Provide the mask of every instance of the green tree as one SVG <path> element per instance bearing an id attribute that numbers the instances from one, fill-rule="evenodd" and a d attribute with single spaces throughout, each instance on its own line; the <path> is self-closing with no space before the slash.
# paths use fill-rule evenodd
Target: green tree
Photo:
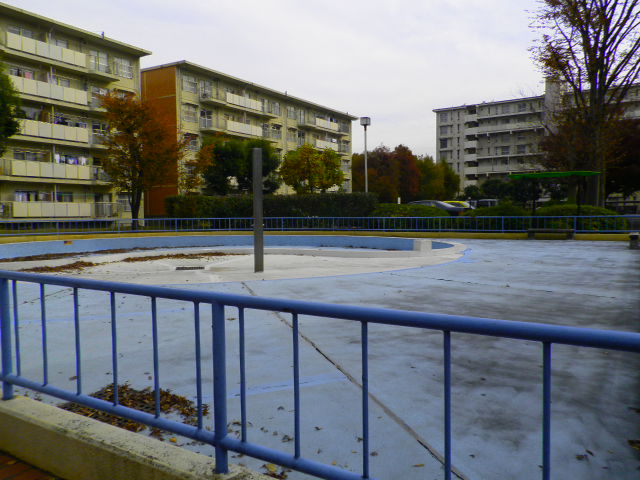
<path id="1" fill-rule="evenodd" d="M 21 116 L 20 101 L 18 94 L 13 85 L 8 75 L 5 73 L 3 64 L 0 63 L 0 156 L 5 152 L 7 139 L 20 131 L 20 125 L 17 119 Z"/>
<path id="2" fill-rule="evenodd" d="M 535 59 L 547 77 L 568 86 L 570 95 L 569 104 L 559 106 L 571 110 L 570 115 L 562 115 L 555 123 L 568 130 L 574 130 L 583 151 L 580 156 L 585 168 L 601 172 L 590 190 L 590 201 L 600 205 L 604 203 L 607 172 L 611 126 L 623 113 L 622 102 L 632 85 L 638 80 L 640 73 L 640 0 L 542 0 L 535 27 L 543 31 L 541 42 L 533 49 Z"/>
<path id="3" fill-rule="evenodd" d="M 463 195 L 464 199 L 466 199 L 477 200 L 482 198 L 482 192 L 478 186 L 476 185 L 467 185 L 469 186 L 465 187 L 463 191 Z"/>
<path id="4" fill-rule="evenodd" d="M 453 199 L 456 195 L 459 190 L 460 182 L 460 177 L 445 160 L 441 160 L 438 165 L 443 171 L 443 184 L 445 199 Z"/>
<path id="5" fill-rule="evenodd" d="M 279 163 L 279 159 L 270 142 L 260 139 L 239 140 L 218 136 L 205 138 L 203 145 L 199 152 L 199 161 L 209 166 L 204 171 L 203 175 L 208 193 L 219 195 L 226 195 L 230 193 L 252 193 L 253 183 L 252 148 L 262 148 L 262 154 L 263 192 L 272 193 L 276 191 L 280 184 L 280 179 L 276 172 Z"/>
<path id="6" fill-rule="evenodd" d="M 318 191 L 323 193 L 332 187 L 341 185 L 344 179 L 344 175 L 340 167 L 342 158 L 332 149 L 327 148 L 322 151 L 318 151 L 308 144 L 304 144 L 294 150 L 288 152 L 283 160 L 280 170 L 280 174 L 285 184 L 290 186 L 299 194 L 306 194 Z"/>
<path id="7" fill-rule="evenodd" d="M 151 105 L 133 95 L 120 95 L 113 93 L 101 97 L 102 104 L 106 111 L 105 116 L 109 129 L 104 142 L 107 148 L 107 157 L 103 162 L 104 170 L 117 190 L 127 194 L 131 210 L 133 231 L 138 228 L 138 221 L 143 193 L 153 187 L 161 185 L 169 179 L 172 172 L 176 172 L 179 163 L 184 153 L 186 144 L 177 140 L 175 133 L 167 118 L 163 118 Z"/>

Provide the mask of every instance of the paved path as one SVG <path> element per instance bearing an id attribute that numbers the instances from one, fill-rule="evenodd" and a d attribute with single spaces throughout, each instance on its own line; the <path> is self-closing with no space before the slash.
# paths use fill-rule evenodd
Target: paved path
<path id="1" fill-rule="evenodd" d="M 180 278 L 180 287 L 288 298 L 631 331 L 640 330 L 640 254 L 620 242 L 464 240 L 466 250 L 414 268 L 374 272 L 384 261 L 373 257 L 365 260 L 369 273 L 345 274 L 354 270 L 344 258 L 318 255 L 314 258 L 267 255 L 267 271 L 299 261 L 298 267 L 311 278 L 262 279 L 249 272 L 243 279 L 234 276 L 231 282 L 213 272 L 191 272 L 189 278 Z M 453 406 L 454 464 L 464 479 L 536 479 L 540 477 L 541 348 L 538 344 L 464 335 L 453 335 Z M 627 441 L 640 438 L 640 358 L 629 355 L 555 345 L 553 370 L 552 441 L 553 478 L 632 480 L 639 477 L 640 457 Z M 383 326 L 370 327 L 370 385 L 372 396 L 372 473 L 381 479 L 443 478 L 434 454 L 442 451 L 442 334 Z M 359 327 L 339 320 L 301 318 L 302 360 L 303 455 L 359 470 L 361 446 L 359 435 Z M 250 439 L 287 451 L 292 449 L 292 399 L 290 329 L 288 316 L 248 311 L 249 426 Z M 192 395 L 190 307 L 168 302 L 160 304 L 162 384 L 186 395 Z M 119 299 L 121 378 L 140 386 L 149 384 L 150 352 L 142 349 L 149 339 L 148 301 L 129 297 Z M 88 339 L 91 356 L 84 361 L 86 391 L 104 385 L 110 378 L 110 363 L 108 335 L 108 311 L 99 295 L 81 296 L 81 316 L 96 338 Z M 51 314 L 50 341 L 61 346 L 71 346 L 67 293 L 48 289 Z M 23 351 L 36 342 L 38 327 L 37 292 L 25 289 Z M 69 358 L 49 358 L 54 384 L 69 386 L 73 369 Z M 228 346 L 232 353 L 237 342 L 237 313 L 228 311 Z M 230 394 L 233 399 L 238 368 L 232 361 L 228 378 Z M 231 401 L 229 418 L 238 418 L 238 405 Z M 245 457 L 233 461 L 261 466 Z M 158 283 L 144 273 L 144 283 Z M 209 453 L 208 447 L 188 446 Z M 160 283 L 168 283 L 165 269 Z"/>

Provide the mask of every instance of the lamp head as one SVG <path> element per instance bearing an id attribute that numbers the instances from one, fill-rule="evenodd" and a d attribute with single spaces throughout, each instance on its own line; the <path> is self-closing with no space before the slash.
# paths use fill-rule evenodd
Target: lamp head
<path id="1" fill-rule="evenodd" d="M 360 117 L 360 124 L 365 127 L 370 125 L 371 124 L 371 120 L 370 117 Z"/>

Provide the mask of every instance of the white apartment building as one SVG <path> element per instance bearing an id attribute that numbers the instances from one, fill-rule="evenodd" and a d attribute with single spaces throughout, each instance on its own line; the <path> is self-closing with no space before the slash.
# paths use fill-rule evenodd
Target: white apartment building
<path id="1" fill-rule="evenodd" d="M 543 154 L 538 146 L 544 134 L 548 116 L 557 103 L 557 89 L 548 83 L 545 94 L 538 96 L 495 101 L 435 109 L 436 117 L 437 160 L 444 159 L 461 178 L 460 190 L 470 185 L 479 185 L 489 178 L 503 178 L 512 173 L 522 173 L 540 171 L 539 160 Z M 626 113 L 628 117 L 640 118 L 640 83 L 631 89 L 625 101 Z"/>

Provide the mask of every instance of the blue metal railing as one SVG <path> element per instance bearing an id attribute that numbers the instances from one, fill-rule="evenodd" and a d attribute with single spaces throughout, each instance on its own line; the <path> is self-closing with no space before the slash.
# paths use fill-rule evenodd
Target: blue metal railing
<path id="1" fill-rule="evenodd" d="M 264 227 L 265 231 L 400 231 L 423 232 L 487 232 L 510 233 L 526 232 L 529 228 L 546 228 L 573 229 L 577 233 L 624 233 L 638 230 L 640 223 L 640 215 L 604 215 L 602 216 L 545 216 L 523 217 L 506 216 L 498 217 L 343 217 L 264 217 Z M 19 235 L 108 234 L 127 232 L 131 231 L 131 219 L 95 220 L 59 220 L 0 220 L 0 236 Z M 138 231 L 145 232 L 253 231 L 253 219 L 248 217 L 236 218 L 148 218 L 139 220 Z"/>
<path id="2" fill-rule="evenodd" d="M 542 424 L 542 479 L 550 479 L 551 415 L 551 378 L 552 344 L 561 344 L 640 353 L 640 334 L 636 333 L 435 314 L 268 298 L 51 276 L 14 272 L 0 271 L 0 338 L 2 365 L 1 380 L 4 400 L 13 398 L 13 385 L 34 390 L 60 399 L 77 403 L 213 445 L 215 449 L 216 471 L 221 474 L 228 471 L 228 451 L 237 452 L 326 479 L 347 480 L 370 478 L 369 457 L 368 324 L 380 324 L 442 331 L 444 368 L 444 477 L 449 480 L 452 474 L 452 430 L 451 389 L 452 333 L 463 333 L 538 342 L 542 344 L 543 373 Z M 363 443 L 362 472 L 357 474 L 301 456 L 301 431 L 299 334 L 298 319 L 300 315 L 360 322 L 362 382 L 362 433 Z M 294 453 L 290 454 L 250 442 L 247 435 L 247 386 L 245 370 L 245 310 L 258 310 L 291 314 L 292 325 L 294 404 Z M 157 302 L 160 298 L 192 304 L 195 350 L 194 368 L 196 377 L 197 424 L 191 425 L 161 417 L 159 396 L 161 384 L 158 350 L 159 344 Z M 155 397 L 155 413 L 148 413 L 120 405 L 118 397 L 118 382 L 119 362 L 116 293 L 151 299 L 153 378 Z M 79 291 L 108 292 L 114 401 L 108 402 L 83 393 L 81 361 L 83 356 L 79 311 Z M 49 384 L 47 297 L 46 287 L 51 285 L 70 288 L 73 300 L 75 374 L 76 390 L 66 390 Z M 22 376 L 21 360 L 24 355 L 34 356 L 37 352 L 23 352 L 20 340 L 20 321 L 18 285 L 25 283 L 39 286 L 42 359 L 42 382 Z M 238 308 L 240 377 L 240 439 L 227 435 L 227 363 L 225 321 L 225 308 Z M 209 432 L 203 425 L 200 313 L 202 306 L 211 307 L 213 364 L 213 402 L 214 432 Z"/>

